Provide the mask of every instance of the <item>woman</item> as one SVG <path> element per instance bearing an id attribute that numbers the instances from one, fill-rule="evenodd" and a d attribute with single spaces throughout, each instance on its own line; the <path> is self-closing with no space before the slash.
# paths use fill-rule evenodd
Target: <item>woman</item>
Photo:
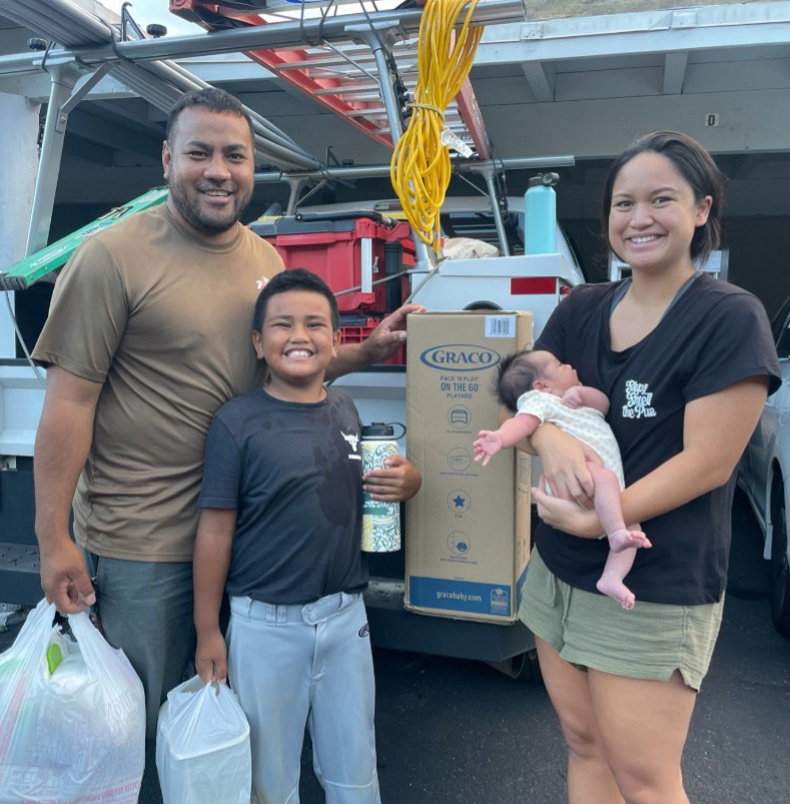
<path id="1" fill-rule="evenodd" d="M 554 496 L 533 490 L 542 524 L 537 530 L 519 616 L 535 634 L 543 676 L 567 743 L 569 801 L 573 804 L 681 804 L 688 801 L 681 778 L 681 756 L 698 689 L 707 669 L 721 620 L 730 537 L 730 515 L 736 464 L 757 422 L 767 394 L 778 386 L 778 367 L 764 310 L 753 295 L 695 270 L 694 260 L 703 260 L 719 243 L 723 195 L 721 175 L 712 159 L 697 142 L 682 133 L 660 132 L 641 138 L 615 160 L 606 183 L 602 211 L 603 232 L 612 251 L 633 268 L 630 280 L 578 287 L 556 309 L 535 346 L 576 367 L 581 382 L 602 390 L 612 400 L 608 417 L 623 455 L 626 485 L 621 497 L 625 522 L 640 522 L 653 547 L 640 550 L 627 580 L 638 601 L 632 611 L 624 611 L 615 601 L 596 593 L 595 585 L 606 558 L 607 544 L 589 499 L 593 486 L 582 447 L 550 425 L 540 427 L 529 443 L 543 460 L 545 478 Z"/>

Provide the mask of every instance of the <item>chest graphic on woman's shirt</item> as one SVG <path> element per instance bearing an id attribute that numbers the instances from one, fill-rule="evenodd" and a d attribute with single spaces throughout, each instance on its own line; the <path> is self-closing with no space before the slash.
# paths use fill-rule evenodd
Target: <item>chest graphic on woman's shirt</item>
<path id="1" fill-rule="evenodd" d="M 645 382 L 639 382 L 636 380 L 630 379 L 625 381 L 624 389 L 625 393 L 625 402 L 622 406 L 622 418 L 629 419 L 652 418 L 657 417 L 656 409 L 652 406 L 653 397 L 653 393 L 649 388 L 649 383 Z"/>

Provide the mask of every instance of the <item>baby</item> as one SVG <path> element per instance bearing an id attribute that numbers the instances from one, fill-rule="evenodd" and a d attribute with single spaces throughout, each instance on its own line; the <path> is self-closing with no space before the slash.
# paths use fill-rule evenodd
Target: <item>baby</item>
<path id="1" fill-rule="evenodd" d="M 596 585 L 599 591 L 617 601 L 626 609 L 633 608 L 635 596 L 622 582 L 632 567 L 637 548 L 652 546 L 637 524 L 625 527 L 619 495 L 625 484 L 619 448 L 612 431 L 604 418 L 609 408 L 609 400 L 601 391 L 581 385 L 575 370 L 546 351 L 526 351 L 513 354 L 502 361 L 498 370 L 497 393 L 500 403 L 516 414 L 495 431 L 480 430 L 478 439 L 474 442 L 475 460 L 486 466 L 494 455 L 503 448 L 512 446 L 532 434 L 544 421 L 548 421 L 583 442 L 595 452 L 601 462 L 587 461 L 595 485 L 594 498 L 595 510 L 608 537 L 610 550 L 603 573 Z"/>

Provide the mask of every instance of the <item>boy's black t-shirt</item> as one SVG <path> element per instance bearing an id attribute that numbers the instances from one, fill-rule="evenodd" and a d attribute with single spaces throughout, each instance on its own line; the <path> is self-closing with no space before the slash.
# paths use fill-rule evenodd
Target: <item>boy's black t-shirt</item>
<path id="1" fill-rule="evenodd" d="M 653 331 L 640 342 L 619 353 L 610 349 L 609 322 L 613 297 L 621 282 L 579 286 L 558 305 L 534 347 L 549 351 L 575 368 L 582 383 L 604 391 L 611 403 L 607 420 L 615 433 L 622 455 L 627 487 L 683 450 L 683 422 L 685 405 L 692 400 L 715 393 L 743 379 L 755 376 L 771 376 L 771 392 L 778 387 L 779 370 L 768 321 L 761 303 L 748 292 L 704 274 L 697 277 Z M 666 514 L 640 524 L 654 547 L 639 550 L 626 582 L 638 600 L 687 605 L 718 602 L 725 587 L 731 531 L 731 506 L 735 482 L 735 471 L 726 484 Z M 606 560 L 609 542 L 576 538 L 541 523 L 534 540 L 548 568 L 571 586 L 593 592 Z"/>
<path id="2" fill-rule="evenodd" d="M 331 387 L 325 400 L 314 404 L 284 402 L 258 390 L 228 401 L 215 415 L 208 434 L 203 485 L 198 504 L 204 508 L 236 508 L 238 517 L 227 584 L 229 596 L 246 596 L 272 604 L 306 604 L 330 593 L 363 591 L 368 581 L 367 567 L 361 551 L 362 471 L 359 416 L 349 395 Z"/>

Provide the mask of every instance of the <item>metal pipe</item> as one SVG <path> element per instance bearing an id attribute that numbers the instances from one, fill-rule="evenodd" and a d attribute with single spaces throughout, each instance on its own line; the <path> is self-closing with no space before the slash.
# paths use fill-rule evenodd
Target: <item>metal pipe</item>
<path id="1" fill-rule="evenodd" d="M 313 157 L 286 134 L 259 114 L 253 110 L 247 109 L 253 124 L 253 128 L 263 136 L 283 146 L 292 148 L 294 152 L 302 155 L 311 164 L 319 165 L 318 160 Z M 172 61 L 166 62 L 155 62 L 157 69 L 161 68 L 165 74 L 178 74 L 196 88 L 208 88 L 212 85 L 193 74 L 176 62 Z"/>
<path id="2" fill-rule="evenodd" d="M 260 172 L 255 174 L 255 183 L 272 183 L 297 179 L 313 180 L 327 178 L 343 180 L 384 177 L 390 174 L 390 166 L 386 164 L 342 167 L 329 166 L 320 170 L 272 172 Z M 466 172 L 477 173 L 500 169 L 510 170 L 573 166 L 576 158 L 571 155 L 554 156 L 500 159 L 477 162 L 458 161 L 453 166 L 453 172 L 462 173 Z"/>
<path id="3" fill-rule="evenodd" d="M 155 65 L 137 65 L 120 62 L 113 65 L 111 71 L 116 78 L 139 95 L 163 111 L 168 112 L 180 96 L 182 90 L 168 83 L 149 70 Z M 285 169 L 313 169 L 321 163 L 301 150 L 297 150 L 287 142 L 281 143 L 272 141 L 269 137 L 257 133 L 254 137 L 256 147 L 261 157 Z"/>
<path id="4" fill-rule="evenodd" d="M 163 111 L 168 113 L 183 91 L 169 84 L 150 72 L 148 66 L 117 63 L 111 70 L 114 76 L 128 87 Z M 293 146 L 287 141 L 277 142 L 267 135 L 256 132 L 254 139 L 256 147 L 262 158 L 285 169 L 315 169 L 320 163 L 304 151 Z"/>
<path id="5" fill-rule="evenodd" d="M 369 28 L 355 32 L 368 44 L 373 53 L 378 74 L 378 83 L 391 133 L 393 145 L 397 143 L 403 133 L 401 113 L 394 89 L 392 78 L 387 60 L 387 51 L 384 40 L 390 38 L 391 32 L 384 30 L 380 30 L 377 22 L 375 28 Z"/>
<path id="6" fill-rule="evenodd" d="M 102 79 L 109 70 L 111 66 L 109 63 L 105 63 L 93 72 L 86 81 L 81 84 L 78 89 L 73 91 L 70 98 L 65 102 L 61 108 L 61 114 L 68 115 L 85 97 Z"/>
<path id="7" fill-rule="evenodd" d="M 0 10 L 9 11 L 9 17 L 59 42 L 85 44 L 86 39 L 104 49 L 112 34 L 108 27 L 93 16 L 62 0 L 0 0 Z M 113 58 L 104 60 L 112 65 L 111 74 L 143 98 L 164 111 L 169 111 L 183 91 L 206 85 L 179 65 L 155 61 L 144 66 L 135 64 L 126 60 L 118 61 L 113 53 Z M 249 110 L 253 119 L 256 149 L 262 158 L 284 169 L 314 169 L 320 166 L 320 161 L 311 155 L 256 113 Z M 24 60 L 20 59 L 9 65 L 14 72 L 25 72 Z M 70 50 L 59 50 L 58 57 L 64 61 L 75 58 Z M 37 59 L 29 59 L 29 63 L 39 70 L 43 58 L 39 55 Z"/>
<path id="8" fill-rule="evenodd" d="M 94 64 L 120 56 L 134 61 L 153 60 L 230 53 L 266 48 L 303 48 L 305 39 L 315 39 L 320 33 L 321 39 L 339 41 L 348 39 L 347 27 L 369 25 L 367 18 L 360 14 L 333 17 L 322 22 L 319 18 L 307 20 L 213 32 L 209 35 L 174 37 L 117 43 L 117 55 L 110 46 L 88 48 L 73 46 L 74 55 L 87 64 Z M 476 7 L 473 17 L 473 25 L 523 21 L 525 17 L 524 0 L 491 0 Z M 377 11 L 376 22 L 382 26 L 402 29 L 407 36 L 418 31 L 422 13 L 421 9 Z M 0 8 L 6 9 L 15 4 L 12 0 L 0 0 Z"/>
<path id="9" fill-rule="evenodd" d="M 110 35 L 106 27 L 94 16 L 73 3 L 58 2 L 58 0 L 0 0 L 0 8 L 6 16 L 29 27 L 31 21 L 37 21 L 39 30 L 46 31 L 49 37 L 68 47 L 83 47 L 91 45 L 106 45 Z"/>
<path id="10" fill-rule="evenodd" d="M 496 184 L 494 184 L 494 173 L 493 168 L 485 173 L 486 187 L 488 187 L 488 194 L 491 199 L 491 210 L 494 214 L 494 223 L 499 241 L 499 249 L 504 257 L 510 257 L 510 245 L 507 241 L 507 234 L 505 234 L 505 225 L 502 219 L 502 212 L 497 201 L 497 197 Z"/>
<path id="11" fill-rule="evenodd" d="M 72 63 L 51 65 L 48 69 L 51 77 L 51 89 L 42 142 L 38 174 L 36 182 L 26 245 L 26 257 L 43 248 L 47 243 L 54 204 L 54 200 L 61 160 L 67 119 L 68 115 L 62 110 L 71 95 L 75 84 L 85 72 Z"/>

